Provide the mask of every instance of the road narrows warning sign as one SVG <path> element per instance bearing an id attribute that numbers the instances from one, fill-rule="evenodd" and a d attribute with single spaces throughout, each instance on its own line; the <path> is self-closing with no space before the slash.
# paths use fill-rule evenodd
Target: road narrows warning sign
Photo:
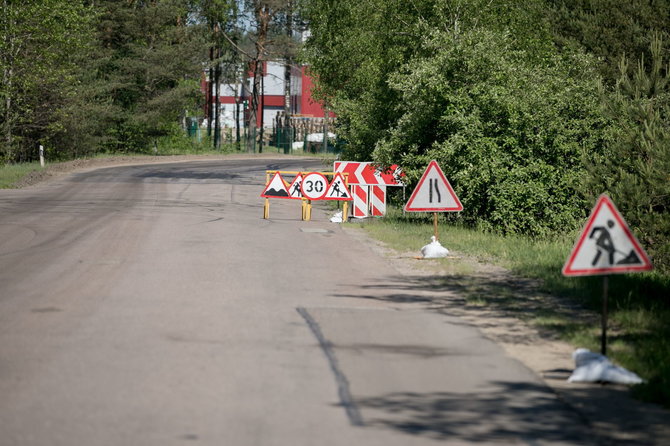
<path id="1" fill-rule="evenodd" d="M 405 206 L 405 212 L 441 212 L 462 211 L 463 207 L 446 177 L 435 160 L 432 159 Z"/>
<path id="2" fill-rule="evenodd" d="M 651 261 L 628 226 L 612 201 L 607 195 L 601 195 L 598 200 L 580 236 L 562 270 L 564 276 L 580 276 L 647 271 L 653 268 Z"/>

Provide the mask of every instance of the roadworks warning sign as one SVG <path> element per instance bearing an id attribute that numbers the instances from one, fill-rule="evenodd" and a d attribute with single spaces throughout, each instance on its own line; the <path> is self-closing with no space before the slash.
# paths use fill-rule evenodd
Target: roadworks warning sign
<path id="1" fill-rule="evenodd" d="M 279 172 L 276 172 L 270 181 L 261 195 L 261 197 L 268 198 L 282 198 L 287 199 L 291 198 L 285 183 L 282 177 Z"/>
<path id="2" fill-rule="evenodd" d="M 635 272 L 652 270 L 652 264 L 648 256 L 631 231 L 618 210 L 607 195 L 601 195 L 598 200 L 580 236 L 562 270 L 564 276 L 580 276 Z"/>

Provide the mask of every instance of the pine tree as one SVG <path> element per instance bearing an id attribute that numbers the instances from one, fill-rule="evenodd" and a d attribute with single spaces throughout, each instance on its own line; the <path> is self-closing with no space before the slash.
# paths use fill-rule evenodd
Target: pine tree
<path id="1" fill-rule="evenodd" d="M 605 108 L 614 122 L 605 157 L 591 162 L 588 191 L 593 198 L 600 193 L 607 192 L 620 209 L 627 221 L 651 256 L 657 270 L 670 273 L 670 125 L 670 73 L 661 38 L 656 35 L 651 38 L 649 53 L 652 59 L 648 64 L 644 57 L 640 58 L 634 69 L 630 69 L 626 58 L 622 58 L 619 69 L 620 75 L 613 94 L 605 98 Z"/>
<path id="2" fill-rule="evenodd" d="M 613 85 L 619 77 L 618 64 L 621 56 L 634 57 L 644 53 L 646 58 L 650 57 L 650 40 L 653 33 L 660 33 L 666 36 L 670 20 L 670 0 L 631 0 L 627 1 L 613 0 L 547 0 L 547 14 L 553 25 L 554 39 L 561 46 L 569 46 L 578 45 L 596 56 L 599 61 L 599 70 L 608 84 Z"/>
<path id="3" fill-rule="evenodd" d="M 152 141 L 171 132 L 187 110 L 195 107 L 199 97 L 199 81 L 202 74 L 202 62 L 206 60 L 206 47 L 204 31 L 201 26 L 190 22 L 196 10 L 197 4 L 188 0 L 167 0 L 147 2 L 137 0 L 126 2 L 104 0 L 99 3 L 101 15 L 98 25 L 99 37 L 98 55 L 89 67 L 98 75 L 100 89 L 97 93 L 98 100 L 107 102 L 107 110 L 104 136 L 106 149 L 113 151 L 145 151 Z"/>

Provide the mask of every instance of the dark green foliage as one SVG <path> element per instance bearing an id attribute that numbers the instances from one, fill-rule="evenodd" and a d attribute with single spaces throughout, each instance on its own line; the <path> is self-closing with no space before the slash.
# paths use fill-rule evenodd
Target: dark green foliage
<path id="1" fill-rule="evenodd" d="M 549 34 L 542 21 L 543 5 L 541 1 L 531 1 L 518 4 L 502 0 L 478 0 L 445 2 L 433 0 L 417 0 L 409 2 L 404 0 L 310 0 L 304 13 L 310 25 L 311 37 L 307 42 L 304 56 L 318 80 L 317 93 L 332 106 L 338 116 L 338 135 L 347 141 L 344 156 L 350 159 L 369 160 L 375 144 L 382 138 L 401 116 L 397 107 L 402 101 L 402 95 L 390 85 L 390 79 L 406 62 L 419 55 L 430 57 L 434 49 L 424 44 L 437 29 L 457 35 L 474 27 L 485 28 L 511 34 L 511 39 L 531 57 L 541 59 L 551 45 Z"/>
<path id="2" fill-rule="evenodd" d="M 648 193 L 647 183 L 660 183 L 666 165 L 658 160 L 662 153 L 644 154 L 658 149 L 627 144 L 631 153 L 612 155 L 613 147 L 631 138 L 639 139 L 629 118 L 630 111 L 611 109 L 622 102 L 613 101 L 608 112 L 600 107 L 598 67 L 604 74 L 621 53 L 646 51 L 650 29 L 662 29 L 669 19 L 667 2 L 639 2 L 623 5 L 610 0 L 525 2 L 522 6 L 502 1 L 470 1 L 440 2 L 425 0 L 409 2 L 312 0 L 307 13 L 312 31 L 305 55 L 319 81 L 318 90 L 338 114 L 338 134 L 346 141 L 345 158 L 401 164 L 413 185 L 431 158 L 439 160 L 466 207 L 460 218 L 471 224 L 502 232 L 541 236 L 580 228 L 597 195 L 612 188 L 599 179 L 614 160 L 641 158 L 624 171 L 631 178 L 616 180 L 622 189 L 616 197 Z M 656 257 L 668 245 L 665 230 L 659 228 L 658 214 L 668 211 L 658 198 L 668 196 L 662 191 L 641 202 L 634 220 Z M 646 128 L 646 139 L 664 140 L 667 117 L 662 112 L 655 118 L 658 125 Z M 648 167 L 655 163 L 660 167 L 652 173 Z M 609 173 L 609 180 L 626 175 Z M 582 52 L 584 47 L 598 58 Z"/>
<path id="3" fill-rule="evenodd" d="M 109 0 L 100 3 L 101 17 L 98 24 L 99 46 L 97 56 L 89 67 L 96 73 L 96 104 L 105 103 L 104 113 L 97 117 L 103 120 L 101 139 L 107 151 L 142 151 L 148 149 L 156 138 L 169 134 L 171 124 L 179 120 L 189 108 L 193 111 L 197 106 L 198 94 L 198 82 L 202 73 L 202 61 L 206 60 L 206 45 L 198 26 L 187 25 L 192 9 L 192 2 L 185 0 L 166 0 L 159 2 L 120 2 Z"/>
<path id="4" fill-rule="evenodd" d="M 0 67 L 3 79 L 0 89 L 0 127 L 2 131 L 0 158 L 6 162 L 26 161 L 37 158 L 39 144 L 45 145 L 49 159 L 64 159 L 107 151 L 142 151 L 153 145 L 154 139 L 167 135 L 172 125 L 187 113 L 194 114 L 199 108 L 199 82 L 207 48 L 202 30 L 193 19 L 199 11 L 199 2 L 192 0 L 133 1 L 33 0 L 2 0 L 0 36 Z"/>
<path id="5" fill-rule="evenodd" d="M 576 227 L 584 217 L 584 202 L 578 186 L 585 174 L 581 161 L 583 151 L 599 151 L 602 130 L 606 122 L 601 118 L 593 73 L 588 72 L 589 59 L 579 55 L 563 57 L 546 53 L 542 63 L 514 46 L 514 41 L 504 34 L 477 29 L 456 35 L 438 32 L 425 50 L 433 56 L 413 58 L 403 71 L 393 76 L 392 83 L 402 94 L 402 116 L 389 135 L 377 145 L 374 155 L 382 164 L 401 163 L 412 182 L 416 181 L 430 159 L 438 160 L 465 207 L 461 217 L 469 223 L 505 232 L 539 236 Z"/>
<path id="6" fill-rule="evenodd" d="M 316 0 L 308 2 L 304 13 L 310 24 L 311 36 L 307 43 L 304 57 L 309 64 L 311 72 L 319 79 L 316 92 L 317 97 L 327 102 L 338 114 L 338 134 L 347 141 L 346 156 L 350 159 L 367 160 L 374 145 L 398 116 L 393 107 L 398 100 L 397 93 L 387 84 L 388 76 L 404 62 L 415 49 L 421 33 L 415 27 L 425 5 L 429 3 L 424 0 L 409 2 L 401 0 L 382 1 L 378 0 L 348 1 Z"/>
<path id="7" fill-rule="evenodd" d="M 561 46 L 579 45 L 597 57 L 599 69 L 608 84 L 613 84 L 619 76 L 618 63 L 622 55 L 634 58 L 644 54 L 647 61 L 650 56 L 649 47 L 653 33 L 664 33 L 667 37 L 668 25 L 670 21 L 670 0 L 631 0 L 627 1 L 613 0 L 547 0 L 547 15 L 551 22 L 555 41 Z"/>
<path id="8" fill-rule="evenodd" d="M 28 161 L 37 157 L 39 144 L 46 144 L 54 126 L 58 126 L 60 111 L 70 103 L 78 84 L 77 73 L 82 54 L 86 54 L 91 42 L 94 13 L 83 1 L 45 0 L 2 0 L 0 11 L 0 67 L 2 78 L 0 82 L 0 160 L 4 162 Z"/>
<path id="9" fill-rule="evenodd" d="M 670 272 L 670 127 L 670 76 L 661 40 L 657 37 L 653 42 L 650 49 L 652 60 L 647 64 L 641 59 L 631 76 L 624 60 L 621 65 L 619 78 L 614 93 L 603 97 L 604 107 L 615 123 L 611 128 L 606 151 L 602 156 L 589 156 L 590 179 L 587 192 L 592 197 L 604 192 L 609 194 L 652 258 L 656 268 L 664 272 Z"/>

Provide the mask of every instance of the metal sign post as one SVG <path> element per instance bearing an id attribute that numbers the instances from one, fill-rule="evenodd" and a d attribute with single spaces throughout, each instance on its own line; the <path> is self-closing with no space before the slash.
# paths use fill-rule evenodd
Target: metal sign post
<path id="1" fill-rule="evenodd" d="M 608 280 L 609 278 L 606 274 L 603 278 L 603 310 L 601 324 L 602 329 L 601 340 L 601 354 L 606 357 L 607 351 L 607 336 L 608 314 Z"/>
<path id="2" fill-rule="evenodd" d="M 599 197 L 583 230 L 562 270 L 563 276 L 580 276 L 603 275 L 603 308 L 601 324 L 602 333 L 601 338 L 601 353 L 606 356 L 607 346 L 608 302 L 609 274 L 649 271 L 653 268 L 651 261 L 631 231 L 618 210 L 609 197 L 603 194 Z"/>

